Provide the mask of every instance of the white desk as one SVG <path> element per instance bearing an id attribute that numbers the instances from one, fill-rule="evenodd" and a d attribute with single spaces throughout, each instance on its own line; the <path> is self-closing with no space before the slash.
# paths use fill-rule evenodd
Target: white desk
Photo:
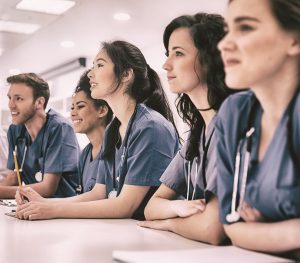
<path id="1" fill-rule="evenodd" d="M 142 228 L 136 226 L 136 221 L 132 220 L 111 220 L 97 219 L 93 220 L 83 219 L 64 219 L 37 221 L 23 221 L 4 215 L 4 213 L 10 211 L 11 208 L 0 206 L 0 263 L 33 263 L 37 262 L 45 263 L 52 262 L 56 263 L 99 262 L 113 262 L 112 257 L 113 250 L 124 251 L 143 251 L 182 250 L 187 249 L 191 250 L 205 248 L 209 248 L 214 249 L 215 247 L 186 239 L 172 233 Z M 216 261 L 222 262 L 224 258 L 221 253 L 216 253 Z M 156 259 L 154 262 L 164 262 L 162 255 L 161 261 Z M 267 262 L 283 262 L 275 258 L 274 261 Z M 199 256 L 197 262 L 202 262 Z M 191 262 L 188 257 L 186 262 Z"/>
<path id="2" fill-rule="evenodd" d="M 164 250 L 193 249 L 201 247 L 209 247 L 207 245 L 185 239 L 172 233 L 152 230 L 143 228 L 136 226 L 136 221 L 132 220 L 100 219 L 91 220 L 87 219 L 63 219 L 36 221 L 24 221 L 4 215 L 4 212 L 9 212 L 11 208 L 0 206 L 0 263 L 33 263 L 37 262 L 42 263 L 53 262 L 57 263 L 98 262 L 112 262 L 112 250 Z"/>

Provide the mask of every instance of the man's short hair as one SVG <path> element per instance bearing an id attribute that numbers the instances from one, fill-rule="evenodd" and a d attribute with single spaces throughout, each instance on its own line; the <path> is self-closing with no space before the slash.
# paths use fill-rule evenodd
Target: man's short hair
<path id="1" fill-rule="evenodd" d="M 49 86 L 48 83 L 38 76 L 37 74 L 33 73 L 20 73 L 22 74 L 13 75 L 7 78 L 7 82 L 10 84 L 18 84 L 22 83 L 32 88 L 34 101 L 38 98 L 40 97 L 44 97 L 45 101 L 44 108 L 45 109 L 49 100 L 50 94 Z"/>

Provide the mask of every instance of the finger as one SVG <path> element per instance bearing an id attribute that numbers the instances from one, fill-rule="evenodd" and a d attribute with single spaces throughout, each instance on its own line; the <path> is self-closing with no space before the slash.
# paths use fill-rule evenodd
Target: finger
<path id="1" fill-rule="evenodd" d="M 37 214 L 31 214 L 30 216 L 29 214 L 28 220 L 32 221 L 40 219 L 39 215 Z"/>
<path id="2" fill-rule="evenodd" d="M 30 200 L 30 199 L 34 193 L 34 190 L 32 188 L 28 187 L 20 187 L 19 191 L 21 195 L 29 200 Z"/>
<path id="3" fill-rule="evenodd" d="M 143 227 L 148 227 L 152 224 L 151 223 L 150 221 L 138 221 L 137 224 L 138 226 Z"/>
<path id="4" fill-rule="evenodd" d="M 17 205 L 21 205 L 22 203 L 22 199 L 20 194 L 18 190 L 17 189 L 15 196 L 15 198 Z"/>

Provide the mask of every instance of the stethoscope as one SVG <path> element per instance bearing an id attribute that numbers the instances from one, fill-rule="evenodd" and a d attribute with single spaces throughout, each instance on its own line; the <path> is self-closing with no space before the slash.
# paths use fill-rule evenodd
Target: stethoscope
<path id="1" fill-rule="evenodd" d="M 29 138 L 26 135 L 25 137 L 26 128 L 24 125 L 21 130 L 20 134 L 16 139 L 15 149 L 14 151 L 16 155 L 16 158 L 18 158 L 18 146 L 22 143 L 24 142 L 24 149 L 21 164 L 19 171 L 22 176 L 23 172 L 23 169 L 25 161 L 28 148 L 30 144 L 31 143 Z M 35 178 L 37 182 L 41 182 L 43 179 L 43 174 L 45 162 L 45 160 L 43 160 L 43 164 L 42 171 L 40 171 L 35 174 Z M 47 124 L 48 124 L 48 115 L 47 113 L 45 125 L 44 125 L 42 129 L 44 129 L 43 131 L 41 145 L 41 153 L 43 153 L 43 146 L 45 133 Z M 21 180 L 23 183 L 24 181 L 21 176 Z M 14 170 L 16 173 L 16 168 Z"/>
<path id="2" fill-rule="evenodd" d="M 254 111 L 258 102 L 254 96 L 253 98 L 252 104 L 248 115 L 247 130 L 245 137 L 239 140 L 237 151 L 235 159 L 235 165 L 234 176 L 232 197 L 231 202 L 231 212 L 226 215 L 226 220 L 230 223 L 236 222 L 240 219 L 240 215 L 239 211 L 243 202 L 245 197 L 247 180 L 251 153 L 252 141 L 252 136 L 256 130 L 252 125 L 254 117 Z M 292 118 L 293 110 L 296 99 L 296 94 L 289 106 L 288 111 L 289 117 L 288 115 L 287 132 L 288 146 L 292 159 L 298 170 L 300 173 L 300 166 L 293 148 L 292 138 L 291 134 L 292 128 Z M 241 161 L 243 148 L 246 149 L 244 157 L 244 163 L 242 172 L 240 194 L 239 203 L 237 207 L 237 197 L 239 180 Z"/>
<path id="3" fill-rule="evenodd" d="M 205 189 L 207 185 L 206 174 L 206 167 L 207 155 L 209 147 L 214 131 L 214 129 L 212 132 L 206 144 L 205 143 L 205 127 L 203 127 L 203 133 L 202 140 L 203 152 L 201 165 L 202 177 L 204 189 Z M 197 186 L 198 174 L 199 176 L 198 169 L 198 157 L 196 157 L 195 159 L 194 157 L 195 165 L 195 172 L 194 181 L 195 179 L 194 185 L 195 185 L 193 190 L 191 199 L 189 200 L 194 200 Z M 189 159 L 188 164 L 187 183 L 187 190 L 186 199 L 188 202 L 190 194 L 191 176 L 191 163 L 192 163 Z"/>
<path id="4" fill-rule="evenodd" d="M 92 151 L 92 145 L 90 144 L 87 152 L 84 157 L 83 164 L 81 170 L 78 172 L 80 172 L 78 180 L 79 180 L 78 182 L 78 186 L 76 188 L 76 193 L 77 195 L 82 194 L 84 189 L 83 188 L 83 174 L 89 154 L 93 154 L 91 153 Z"/>
<path id="5" fill-rule="evenodd" d="M 24 142 L 24 149 L 21 164 L 19 170 L 21 178 L 21 182 L 25 181 L 23 180 L 22 179 L 23 169 L 26 156 L 29 143 L 29 141 L 27 137 L 25 136 L 25 132 L 26 128 L 24 125 L 21 130 L 20 134 L 16 139 L 16 141 L 14 153 L 16 155 L 16 159 L 18 159 L 18 145 L 19 145 Z M 15 166 L 14 172 L 18 172 L 17 171 Z"/>
<path id="6" fill-rule="evenodd" d="M 112 173 L 113 181 L 113 190 L 109 192 L 108 197 L 109 198 L 116 198 L 118 195 L 120 191 L 119 187 L 117 187 L 117 182 L 120 183 L 121 176 L 121 172 L 123 169 L 123 167 L 127 153 L 128 143 L 129 136 L 131 132 L 132 126 L 134 122 L 137 112 L 137 106 L 136 104 L 134 112 L 132 116 L 126 133 L 123 144 L 123 148 L 121 158 L 120 167 L 118 172 L 118 176 L 116 176 L 115 152 L 113 155 L 113 175 Z M 118 130 L 117 129 L 116 135 L 118 134 Z M 123 180 L 126 178 L 122 178 Z"/>
<path id="7" fill-rule="evenodd" d="M 90 164 L 93 160 L 92 155 L 92 148 L 93 148 L 92 144 L 89 144 L 86 154 L 84 155 L 83 162 L 82 166 L 79 172 L 80 172 L 78 179 L 78 186 L 76 188 L 76 193 L 77 195 L 82 194 L 84 190 L 83 181 L 83 177 L 86 164 L 88 158 L 90 155 Z M 94 160 L 98 157 L 96 156 Z"/>

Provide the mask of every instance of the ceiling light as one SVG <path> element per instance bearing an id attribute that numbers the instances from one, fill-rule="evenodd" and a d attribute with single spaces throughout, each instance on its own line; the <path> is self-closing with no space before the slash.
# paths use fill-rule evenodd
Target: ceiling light
<path id="1" fill-rule="evenodd" d="M 60 43 L 61 47 L 67 48 L 71 48 L 75 46 L 75 43 L 72 41 L 63 41 Z"/>
<path id="2" fill-rule="evenodd" d="M 40 27 L 40 26 L 36 24 L 22 23 L 10 21 L 6 21 L 0 20 L 0 31 L 11 32 L 16 33 L 31 34 L 38 30 Z"/>
<path id="3" fill-rule="evenodd" d="M 26 10 L 31 11 L 41 12 L 49 14 L 59 15 L 62 14 L 68 10 L 75 5 L 75 1 L 61 0 L 22 0 L 17 4 L 16 9 Z"/>
<path id="4" fill-rule="evenodd" d="M 113 16 L 114 19 L 118 21 L 127 21 L 131 18 L 129 14 L 127 13 L 115 13 Z"/>

